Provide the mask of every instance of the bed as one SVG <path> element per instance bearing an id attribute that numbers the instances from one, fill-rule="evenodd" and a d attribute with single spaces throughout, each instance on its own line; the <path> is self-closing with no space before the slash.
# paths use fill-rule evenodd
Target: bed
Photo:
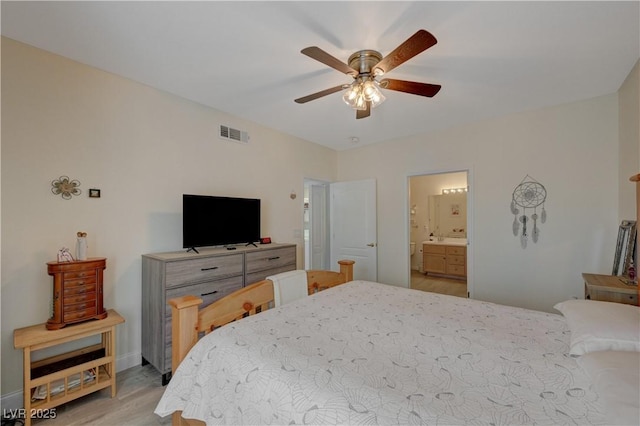
<path id="1" fill-rule="evenodd" d="M 159 416 L 173 415 L 173 424 L 504 424 L 638 424 L 637 391 L 639 308 L 619 304 L 578 300 L 556 305 L 563 315 L 528 310 L 480 301 L 406 289 L 368 281 L 349 281 L 280 307 L 227 324 L 199 340 L 182 359 L 155 411 Z M 630 324 L 620 336 L 607 336 L 594 344 L 593 336 L 582 337 L 570 330 L 571 321 L 589 327 L 589 322 L 574 313 L 590 312 L 602 303 L 607 306 L 592 319 L 601 323 L 603 316 L 619 324 L 618 312 L 623 311 Z M 191 336 L 196 332 L 197 319 L 186 320 L 181 320 Z M 614 369 L 618 373 L 615 379 L 599 376 Z M 174 326 L 180 303 L 190 303 L 183 300 L 174 307 Z"/>

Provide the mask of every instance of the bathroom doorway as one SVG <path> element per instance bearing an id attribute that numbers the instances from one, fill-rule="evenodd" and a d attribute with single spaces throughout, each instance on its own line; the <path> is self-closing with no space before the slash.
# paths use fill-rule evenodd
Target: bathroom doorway
<path id="1" fill-rule="evenodd" d="M 410 244 L 410 288 L 463 297 L 469 297 L 470 268 L 469 243 L 470 232 L 469 173 L 468 169 L 410 176 L 408 180 L 409 228 L 408 232 Z"/>

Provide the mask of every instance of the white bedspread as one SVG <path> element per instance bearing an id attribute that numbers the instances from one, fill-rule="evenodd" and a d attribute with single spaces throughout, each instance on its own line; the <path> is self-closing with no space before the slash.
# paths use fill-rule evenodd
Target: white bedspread
<path id="1" fill-rule="evenodd" d="M 200 419 L 209 424 L 423 424 L 435 425 L 482 424 L 510 425 L 519 424 L 603 424 L 599 398 L 590 388 L 589 379 L 568 352 L 569 332 L 562 316 L 362 281 L 354 281 L 222 327 L 201 340 L 193 349 L 175 373 L 155 411 L 160 417 L 182 409 L 184 417 Z"/>

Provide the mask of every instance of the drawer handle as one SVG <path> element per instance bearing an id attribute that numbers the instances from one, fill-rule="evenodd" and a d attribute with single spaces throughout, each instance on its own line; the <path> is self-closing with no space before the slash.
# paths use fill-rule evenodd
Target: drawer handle
<path id="1" fill-rule="evenodd" d="M 274 256 L 276 257 L 271 257 L 267 258 L 268 261 L 275 260 L 279 259 L 281 257 L 279 256 Z"/>
<path id="2" fill-rule="evenodd" d="M 201 271 L 204 271 L 202 272 L 206 271 L 219 269 L 218 268 L 216 265 L 215 267 L 203 268 L 201 268 Z"/>
<path id="3" fill-rule="evenodd" d="M 218 293 L 218 290 L 214 290 L 214 291 L 206 293 L 202 293 L 201 296 L 206 296 Z"/>

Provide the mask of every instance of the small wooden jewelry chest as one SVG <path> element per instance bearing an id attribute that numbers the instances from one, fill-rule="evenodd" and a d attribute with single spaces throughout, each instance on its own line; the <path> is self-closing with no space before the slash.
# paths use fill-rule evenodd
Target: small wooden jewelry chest
<path id="1" fill-rule="evenodd" d="M 53 276 L 53 314 L 46 324 L 46 328 L 50 330 L 59 329 L 69 324 L 94 319 L 103 319 L 108 317 L 103 305 L 103 271 L 106 267 L 106 258 L 90 258 L 86 260 L 67 262 L 52 261 L 47 263 L 48 269 L 48 274 Z"/>

